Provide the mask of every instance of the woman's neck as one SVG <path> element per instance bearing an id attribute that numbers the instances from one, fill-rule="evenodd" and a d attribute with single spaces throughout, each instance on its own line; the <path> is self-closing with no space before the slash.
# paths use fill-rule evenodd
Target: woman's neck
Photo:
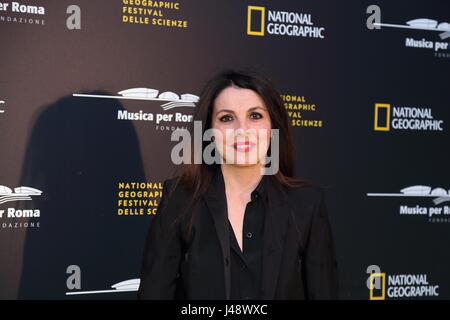
<path id="1" fill-rule="evenodd" d="M 224 164 L 221 164 L 220 170 L 221 169 L 224 180 L 226 192 L 227 194 L 235 197 L 237 196 L 241 196 L 245 198 L 249 197 L 251 192 L 256 188 L 262 178 L 261 169 L 261 165 L 247 166 L 236 166 Z"/>

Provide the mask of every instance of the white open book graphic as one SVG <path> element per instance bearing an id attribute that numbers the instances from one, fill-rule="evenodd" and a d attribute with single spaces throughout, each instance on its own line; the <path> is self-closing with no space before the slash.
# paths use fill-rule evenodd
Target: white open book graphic
<path id="1" fill-rule="evenodd" d="M 141 279 L 137 278 L 136 279 L 132 279 L 123 281 L 112 285 L 111 288 L 114 288 L 111 290 L 104 290 L 82 291 L 72 291 L 66 292 L 66 295 L 75 295 L 96 294 L 110 293 L 129 292 L 138 291 L 140 284 L 140 280 Z"/>
<path id="2" fill-rule="evenodd" d="M 442 32 L 439 36 L 443 40 L 450 37 L 450 23 L 444 22 L 439 23 L 437 20 L 425 18 L 419 18 L 407 21 L 405 25 L 394 24 L 384 23 L 375 23 L 372 25 L 384 27 L 402 28 L 431 31 Z"/>
<path id="3" fill-rule="evenodd" d="M 414 19 L 406 22 L 408 25 L 422 30 L 429 30 L 446 31 L 450 31 L 450 24 L 446 22 L 443 22 L 438 24 L 438 21 L 436 20 L 425 18 L 420 18 L 418 19 Z"/>
<path id="4" fill-rule="evenodd" d="M 127 97 L 133 97 L 152 98 L 156 98 L 158 95 L 159 91 L 155 89 L 145 88 L 133 88 L 131 89 L 123 90 L 117 93 L 120 95 Z"/>
<path id="5" fill-rule="evenodd" d="M 130 88 L 117 93 L 125 97 L 130 97 L 143 99 L 146 98 L 149 100 L 154 100 L 169 101 L 166 103 L 161 105 L 165 111 L 177 107 L 195 107 L 194 103 L 199 101 L 199 97 L 195 95 L 187 93 L 180 96 L 176 93 L 171 91 L 167 91 L 163 92 L 158 95 L 159 91 L 155 89 L 145 88 Z"/>
<path id="6" fill-rule="evenodd" d="M 157 89 L 138 87 L 140 88 L 132 88 L 120 91 L 119 91 L 117 96 L 105 95 L 77 94 L 76 93 L 72 94 L 75 97 L 99 98 L 116 99 L 146 100 L 155 101 L 161 101 L 166 102 L 160 106 L 165 110 L 167 110 L 178 107 L 196 107 L 195 103 L 199 101 L 199 96 L 194 95 L 189 93 L 182 94 L 180 95 L 174 92 L 170 91 L 166 91 L 161 93 Z"/>
<path id="7" fill-rule="evenodd" d="M 417 185 L 416 186 L 412 186 L 404 188 L 400 190 L 403 194 L 412 195 L 419 195 L 417 196 L 429 195 L 431 190 L 431 187 L 427 186 Z"/>
<path id="8" fill-rule="evenodd" d="M 23 186 L 14 188 L 14 191 L 6 186 L 0 185 L 0 204 L 1 204 L 12 201 L 27 200 L 32 200 L 31 196 L 40 196 L 42 193 L 42 191 L 38 189 Z"/>
<path id="9" fill-rule="evenodd" d="M 401 189 L 399 193 L 367 193 L 367 196 L 378 196 L 401 197 L 432 197 L 436 199 L 433 199 L 434 204 L 440 204 L 444 202 L 450 201 L 450 188 L 449 190 L 439 187 L 433 189 L 432 187 L 423 185 L 414 185 Z"/>

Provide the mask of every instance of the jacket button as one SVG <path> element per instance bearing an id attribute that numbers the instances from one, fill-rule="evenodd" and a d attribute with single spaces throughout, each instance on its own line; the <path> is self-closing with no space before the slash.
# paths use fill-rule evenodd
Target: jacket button
<path id="1" fill-rule="evenodd" d="M 225 260 L 226 267 L 227 266 L 229 265 L 229 261 L 227 257 Z"/>
<path id="2" fill-rule="evenodd" d="M 247 233 L 247 238 L 252 238 L 252 233 L 250 232 Z"/>

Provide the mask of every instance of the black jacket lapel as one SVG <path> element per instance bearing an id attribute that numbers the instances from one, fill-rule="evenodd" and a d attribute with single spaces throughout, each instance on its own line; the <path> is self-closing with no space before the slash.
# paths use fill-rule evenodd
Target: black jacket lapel
<path id="1" fill-rule="evenodd" d="M 267 189 L 268 197 L 268 202 L 266 210 L 264 229 L 264 250 L 262 259 L 261 294 L 261 299 L 273 299 L 274 297 L 283 251 L 288 222 L 288 214 L 289 207 L 282 191 L 275 187 L 272 181 L 276 177 L 268 177 Z M 219 169 L 212 182 L 211 187 L 205 196 L 205 201 L 213 219 L 223 255 L 224 272 L 226 299 L 230 299 L 231 289 L 230 245 L 230 237 L 228 223 L 228 215 L 224 181 L 223 176 Z"/>
<path id="2" fill-rule="evenodd" d="M 226 299 L 229 300 L 231 292 L 231 277 L 230 254 L 230 239 L 228 223 L 228 215 L 224 181 L 220 169 L 219 169 L 213 180 L 210 188 L 205 196 L 205 202 L 212 216 L 222 251 L 223 258 L 225 286 L 226 294 Z"/>
<path id="3" fill-rule="evenodd" d="M 281 190 L 272 185 L 272 181 L 269 181 L 268 186 L 268 204 L 266 210 L 264 229 L 264 250 L 262 260 L 261 290 L 262 288 L 261 297 L 263 299 L 274 299 L 275 291 L 280 268 L 285 241 L 288 222 L 288 215 L 289 206 Z M 276 177 L 269 177 L 274 179 Z"/>

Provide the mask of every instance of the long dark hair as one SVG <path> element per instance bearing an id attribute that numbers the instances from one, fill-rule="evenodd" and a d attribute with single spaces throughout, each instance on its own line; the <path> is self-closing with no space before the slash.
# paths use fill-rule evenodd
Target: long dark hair
<path id="1" fill-rule="evenodd" d="M 268 110 L 271 121 L 272 129 L 279 129 L 279 171 L 273 176 L 278 183 L 276 184 L 282 190 L 282 186 L 287 187 L 299 187 L 313 184 L 306 180 L 294 177 L 294 149 L 292 133 L 289 125 L 288 118 L 283 102 L 280 95 L 275 88 L 272 82 L 266 77 L 254 70 L 238 70 L 228 69 L 217 74 L 208 81 L 202 89 L 193 119 L 195 121 L 201 121 L 202 135 L 206 130 L 211 128 L 212 117 L 214 102 L 219 93 L 226 88 L 232 86 L 253 90 L 262 98 Z M 178 178 L 169 192 L 168 198 L 180 182 L 189 193 L 192 203 L 185 208 L 192 209 L 192 205 L 198 204 L 200 200 L 206 193 L 217 170 L 220 170 L 220 164 L 213 163 L 209 165 L 203 162 L 200 164 L 194 164 L 195 153 L 190 154 L 192 158 L 190 164 L 182 164 L 178 169 L 179 171 Z M 211 142 L 203 141 L 201 150 L 197 150 L 203 153 L 204 148 Z M 194 133 L 194 122 L 189 130 L 192 138 Z M 194 217 L 192 217 L 190 227 L 192 227 Z M 193 146 L 193 138 L 191 150 L 195 150 Z"/>

